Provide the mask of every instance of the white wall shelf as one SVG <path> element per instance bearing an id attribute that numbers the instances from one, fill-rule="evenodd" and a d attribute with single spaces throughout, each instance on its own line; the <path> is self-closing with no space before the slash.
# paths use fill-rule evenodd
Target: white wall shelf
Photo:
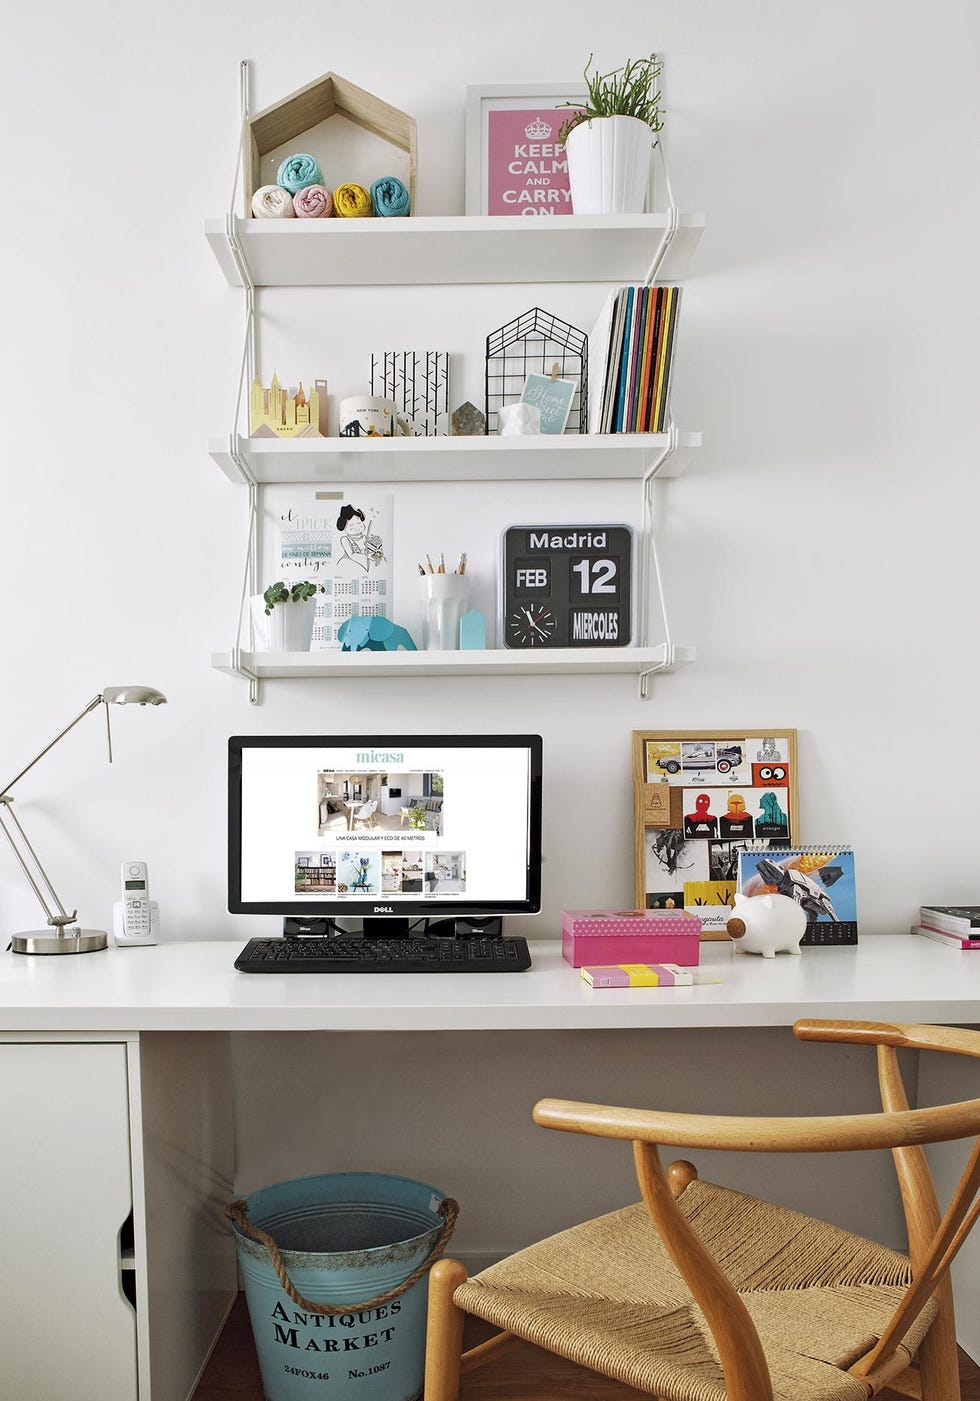
<path id="1" fill-rule="evenodd" d="M 695 659 L 694 648 L 661 644 L 655 647 L 591 648 L 559 648 L 539 652 L 503 649 L 443 652 L 414 651 L 344 653 L 336 652 L 282 653 L 212 653 L 212 667 L 227 674 L 260 680 L 294 678 L 318 678 L 339 679 L 389 677 L 587 674 L 630 674 L 642 677 L 644 673 L 663 672 Z"/>
<path id="2" fill-rule="evenodd" d="M 640 479 L 647 475 L 670 444 L 670 434 L 545 435 L 530 438 L 470 437 L 371 439 L 304 439 L 284 440 L 235 436 L 209 441 L 210 456 L 232 482 L 261 484 L 332 481 L 381 482 Z M 678 433 L 675 446 L 656 475 L 679 477 L 702 440 L 700 433 Z"/>
<path id="3" fill-rule="evenodd" d="M 236 216 L 205 221 L 205 234 L 230 286 L 244 286 L 248 277 L 255 287 L 293 286 L 426 285 L 585 282 L 673 282 L 682 279 L 705 226 L 704 214 L 656 214 L 530 218 L 488 216 L 305 220 L 247 219 Z"/>

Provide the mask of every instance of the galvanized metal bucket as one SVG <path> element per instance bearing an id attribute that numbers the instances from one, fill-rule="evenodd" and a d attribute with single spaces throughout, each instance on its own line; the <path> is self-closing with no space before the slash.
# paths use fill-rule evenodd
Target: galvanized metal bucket
<path id="1" fill-rule="evenodd" d="M 265 1396 L 271 1401 L 415 1401 L 422 1393 L 428 1272 L 449 1242 L 458 1209 L 454 1201 L 427 1184 L 392 1176 L 356 1173 L 315 1176 L 270 1186 L 230 1204 L 225 1213 L 232 1222 Z"/>

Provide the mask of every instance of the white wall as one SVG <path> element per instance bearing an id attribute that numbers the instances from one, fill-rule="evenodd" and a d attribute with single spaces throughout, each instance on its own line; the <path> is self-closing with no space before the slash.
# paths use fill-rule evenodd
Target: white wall
<path id="1" fill-rule="evenodd" d="M 740 725 L 800 729 L 802 838 L 856 844 L 862 931 L 901 931 L 922 899 L 976 899 L 978 755 L 975 715 L 976 440 L 977 7 L 949 0 L 927 11 L 907 0 L 618 1 L 538 7 L 502 0 L 490 8 L 419 2 L 168 4 L 164 10 L 94 3 L 21 6 L 0 52 L 0 121 L 7 157 L 2 231 L 0 373 L 4 399 L 0 781 L 13 774 L 99 689 L 133 679 L 165 690 L 170 704 L 156 711 L 117 710 L 111 771 L 97 717 L 75 731 L 18 789 L 18 808 L 59 888 L 89 925 L 107 923 L 123 857 L 147 858 L 168 938 L 243 938 L 276 926 L 225 912 L 225 738 L 234 732 L 537 729 L 545 736 L 545 910 L 529 933 L 556 933 L 560 908 L 623 903 L 632 897 L 630 730 Z M 669 159 L 680 204 L 709 218 L 685 293 L 674 406 L 679 425 L 705 433 L 697 464 L 663 493 L 662 540 L 676 640 L 698 647 L 698 664 L 659 680 L 644 704 L 629 678 L 275 682 L 252 709 L 244 685 L 209 669 L 210 652 L 231 646 L 244 558 L 246 498 L 208 460 L 207 439 L 229 430 L 241 348 L 242 308 L 203 240 L 204 217 L 221 217 L 230 196 L 238 125 L 238 60 L 252 58 L 257 109 L 333 68 L 419 119 L 419 214 L 463 212 L 465 85 L 576 79 L 592 47 L 604 68 L 654 48 L 665 54 Z M 338 397 L 361 387 L 371 345 L 440 345 L 464 356 L 452 401 L 479 397 L 485 332 L 534 303 L 589 324 L 602 291 L 524 286 L 437 294 L 428 289 L 267 294 L 262 370 L 325 377 Z M 495 529 L 507 521 L 633 510 L 634 492 L 473 487 L 452 498 L 405 493 L 403 521 L 423 519 L 473 553 L 475 586 L 489 599 Z M 11 858 L 0 854 L 0 923 L 5 931 L 35 925 L 38 911 Z M 713 1047 L 689 1048 L 694 1079 L 709 1086 L 719 1063 Z M 401 577 L 411 579 L 419 538 L 395 541 Z"/>
<path id="2" fill-rule="evenodd" d="M 0 771 L 14 772 L 98 689 L 132 679 L 161 687 L 171 703 L 158 711 L 116 710 L 116 764 L 108 770 L 98 716 L 86 722 L 21 787 L 17 805 L 64 895 L 92 925 L 107 920 L 122 857 L 145 856 L 170 937 L 239 937 L 271 926 L 225 913 L 224 739 L 235 731 L 534 727 L 545 735 L 545 910 L 534 930 L 553 933 L 560 908 L 621 903 L 632 895 L 630 729 L 640 727 L 795 724 L 801 731 L 802 837 L 857 844 L 863 930 L 902 930 L 922 898 L 973 898 L 978 763 L 972 700 L 979 666 L 971 640 L 977 479 L 974 446 L 977 204 L 975 6 L 948 0 L 927 17 L 909 3 L 644 3 L 616 0 L 602 9 L 574 0 L 554 12 L 502 0 L 491 11 L 379 0 L 356 19 L 341 5 L 168 5 L 166 18 L 97 0 L 83 15 L 70 5 L 22 7 L 0 59 L 10 192 L 3 215 L 4 548 L 4 685 L 0 692 Z M 703 430 L 706 445 L 687 477 L 666 486 L 661 524 L 676 639 L 698 646 L 699 663 L 657 682 L 652 702 L 639 702 L 631 679 L 273 683 L 250 709 L 244 685 L 210 670 L 209 653 L 231 645 L 243 563 L 245 499 L 210 463 L 205 444 L 230 426 L 241 343 L 241 297 L 226 286 L 201 231 L 229 202 L 236 144 L 239 58 L 254 60 L 254 104 L 261 108 L 332 67 L 419 118 L 419 213 L 462 212 L 465 84 L 575 78 L 593 46 L 604 67 L 654 47 L 665 54 L 669 157 L 682 206 L 707 211 L 708 227 L 685 293 L 674 406 L 680 425 Z M 601 290 L 516 287 L 482 291 L 269 294 L 264 368 L 324 373 L 338 395 L 362 383 L 368 347 L 408 335 L 466 353 L 454 400 L 479 396 L 484 332 L 535 301 L 588 321 Z M 479 522 L 633 509 L 633 494 L 502 487 L 462 494 L 481 587 L 490 598 L 494 539 L 481 539 Z M 7 928 L 36 922 L 34 900 L 8 858 L 0 858 L 0 917 Z M 461 533 L 434 501 L 432 535 Z M 419 539 L 395 544 L 410 579 Z M 587 838 L 575 795 L 591 791 Z"/>

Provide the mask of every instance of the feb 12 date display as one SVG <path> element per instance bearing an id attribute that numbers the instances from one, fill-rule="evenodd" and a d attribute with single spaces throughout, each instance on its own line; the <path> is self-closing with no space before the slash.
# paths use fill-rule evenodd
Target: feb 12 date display
<path id="1" fill-rule="evenodd" d="M 507 528 L 502 534 L 499 634 L 504 647 L 519 649 L 629 646 L 633 640 L 633 530 L 622 523 L 585 525 L 518 525 Z"/>

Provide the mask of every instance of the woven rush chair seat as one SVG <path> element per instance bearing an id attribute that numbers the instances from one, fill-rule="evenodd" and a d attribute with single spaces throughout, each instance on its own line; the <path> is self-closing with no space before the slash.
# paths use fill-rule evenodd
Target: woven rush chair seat
<path id="1" fill-rule="evenodd" d="M 454 1302 L 464 1310 L 535 1345 L 667 1401 L 727 1401 L 724 1378 L 708 1325 L 640 1203 L 586 1222 L 536 1244 L 469 1279 L 454 1292 Z M 696 1178 L 677 1199 L 679 1207 L 703 1243 L 724 1266 L 749 1311 L 764 1345 L 776 1401 L 867 1401 L 864 1383 L 842 1370 L 873 1345 L 897 1307 L 909 1279 L 909 1261 L 903 1255 L 812 1218 Z M 911 1359 L 933 1319 L 938 1306 L 930 1301 L 902 1345 Z"/>
<path id="2" fill-rule="evenodd" d="M 555 1234 L 468 1279 L 462 1261 L 443 1257 L 429 1272 L 424 1401 L 457 1401 L 475 1395 L 507 1397 L 507 1401 L 576 1401 L 575 1383 L 554 1387 L 541 1370 L 520 1367 L 520 1349 L 529 1345 L 558 1359 L 551 1370 L 579 1368 L 585 1395 L 600 1397 L 604 1388 L 671 1401 L 865 1401 L 888 1390 L 925 1401 L 960 1401 L 954 1302 L 950 1265 L 980 1218 L 980 1098 L 911 1107 L 902 1077 L 899 1053 L 950 1054 L 980 1060 L 980 1030 L 914 1024 L 801 1019 L 792 1028 L 797 1040 L 867 1048 L 875 1056 L 881 1108 L 843 1115 L 735 1116 L 551 1099 L 537 1101 L 532 1116 L 540 1127 L 630 1144 L 642 1201 Z M 796 1211 L 703 1181 L 688 1158 L 663 1159 L 664 1149 L 715 1152 L 825 1154 L 838 1164 L 852 1152 L 889 1153 L 903 1209 L 908 1255 Z M 925 1145 L 962 1142 L 967 1162 L 943 1209 L 930 1170 Z M 471 1314 L 497 1329 L 492 1337 L 464 1348 L 465 1321 Z"/>

